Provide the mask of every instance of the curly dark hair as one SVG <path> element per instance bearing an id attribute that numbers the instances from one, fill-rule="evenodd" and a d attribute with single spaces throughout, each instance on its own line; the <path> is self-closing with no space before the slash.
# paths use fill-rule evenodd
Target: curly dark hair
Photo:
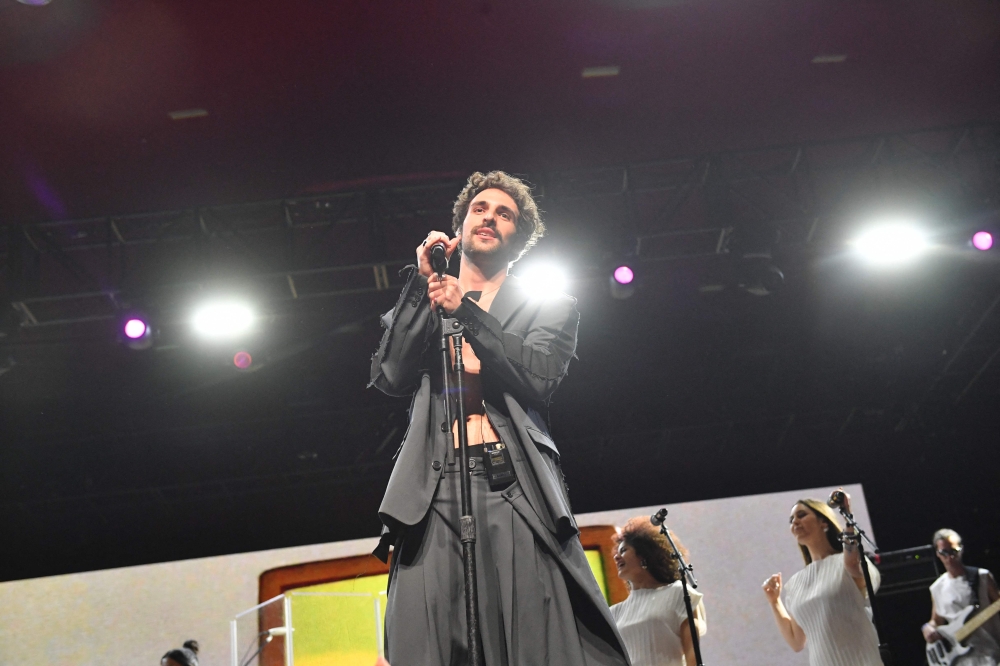
<path id="1" fill-rule="evenodd" d="M 633 517 L 611 538 L 616 547 L 623 543 L 631 547 L 645 564 L 648 572 L 660 583 L 669 584 L 679 580 L 679 562 L 672 557 L 672 550 L 666 537 L 660 533 L 659 528 L 652 525 L 648 516 Z M 689 554 L 675 533 L 670 529 L 670 535 L 683 557 L 687 559 Z"/>
<path id="2" fill-rule="evenodd" d="M 512 240 L 512 247 L 518 252 L 511 263 L 521 258 L 545 234 L 545 228 L 537 205 L 532 195 L 530 186 L 523 181 L 502 171 L 492 171 L 488 173 L 476 172 L 472 174 L 453 205 L 453 232 L 457 234 L 460 231 L 474 197 L 486 189 L 498 189 L 509 195 L 517 205 L 518 211 L 515 234 Z"/>

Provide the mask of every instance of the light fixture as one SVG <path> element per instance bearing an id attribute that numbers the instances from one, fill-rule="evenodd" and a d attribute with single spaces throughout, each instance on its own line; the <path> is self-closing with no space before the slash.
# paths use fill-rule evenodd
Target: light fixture
<path id="1" fill-rule="evenodd" d="M 139 339 L 148 334 L 149 328 L 146 322 L 138 318 L 130 318 L 125 323 L 123 329 L 124 334 L 128 339 L 135 340 Z"/>
<path id="2" fill-rule="evenodd" d="M 564 294 L 568 283 L 565 272 L 557 266 L 550 264 L 534 264 L 518 275 L 521 285 L 529 294 L 532 298 L 545 299 Z"/>
<path id="3" fill-rule="evenodd" d="M 865 232 L 850 242 L 857 254 L 870 263 L 877 265 L 890 265 L 902 263 L 917 257 L 927 250 L 929 246 L 926 236 L 920 229 L 910 225 L 898 223 L 879 226 L 873 228 Z"/>
<path id="4" fill-rule="evenodd" d="M 143 313 L 133 311 L 126 314 L 119 319 L 119 340 L 132 350 L 144 350 L 150 348 L 153 343 L 153 329 L 150 323 L 150 319 Z"/>
<path id="5" fill-rule="evenodd" d="M 741 269 L 743 276 L 743 281 L 740 285 L 746 292 L 755 296 L 767 296 L 780 290 L 784 285 L 785 278 L 784 274 L 778 266 L 772 263 L 770 255 L 759 257 L 750 256 L 744 259 Z"/>
<path id="6" fill-rule="evenodd" d="M 630 265 L 622 264 L 616 267 L 612 272 L 609 280 L 610 292 L 612 297 L 618 299 L 626 299 L 630 297 L 634 294 L 636 286 L 636 273 Z"/>
<path id="7" fill-rule="evenodd" d="M 613 272 L 613 279 L 619 284 L 624 285 L 628 285 L 632 283 L 635 277 L 635 274 L 632 268 L 627 265 L 619 265 Z"/>
<path id="8" fill-rule="evenodd" d="M 33 6 L 43 6 L 49 4 L 52 0 L 17 0 L 22 4 Z"/>
<path id="9" fill-rule="evenodd" d="M 993 235 L 987 231 L 981 230 L 973 234 L 971 241 L 973 247 L 978 250 L 983 251 L 989 250 L 993 247 L 994 241 Z"/>
<path id="10" fill-rule="evenodd" d="M 235 338 L 248 332 L 251 328 L 255 319 L 253 311 L 247 304 L 237 301 L 228 301 L 220 300 L 206 303 L 196 309 L 191 320 L 192 327 L 197 334 L 205 338 L 218 340 Z"/>

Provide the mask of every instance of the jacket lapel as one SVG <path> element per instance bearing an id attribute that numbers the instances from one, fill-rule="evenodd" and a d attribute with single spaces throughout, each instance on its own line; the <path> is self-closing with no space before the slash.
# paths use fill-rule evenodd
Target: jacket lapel
<path id="1" fill-rule="evenodd" d="M 508 276 L 499 289 L 489 309 L 489 313 L 500 322 L 502 328 L 506 330 L 509 320 L 523 308 L 527 300 L 517 278 L 513 276 Z"/>

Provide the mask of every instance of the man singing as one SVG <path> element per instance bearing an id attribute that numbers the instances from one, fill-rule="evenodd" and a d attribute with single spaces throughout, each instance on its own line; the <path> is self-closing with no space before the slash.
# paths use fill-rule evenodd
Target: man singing
<path id="1" fill-rule="evenodd" d="M 440 357 L 438 307 L 464 325 L 465 394 L 472 491 L 472 511 L 477 523 L 476 559 L 482 653 L 486 666 L 576 666 L 629 664 L 610 612 L 586 560 L 563 483 L 558 451 L 542 414 L 574 355 L 579 318 L 574 299 L 566 296 L 537 301 L 506 271 L 544 234 L 544 226 L 527 184 L 502 172 L 473 173 L 453 206 L 453 238 L 434 230 L 417 249 L 417 259 L 394 309 L 382 317 L 385 332 L 371 366 L 372 384 L 391 396 L 412 396 L 410 422 L 379 511 L 385 529 L 375 554 L 385 562 L 390 544 L 394 546 L 386 612 L 386 656 L 393 666 L 457 666 L 468 663 L 462 549 L 459 534 L 460 503 L 457 422 L 446 424 Z M 430 260 L 431 247 L 444 242 L 448 256 L 458 249 L 462 259 L 458 278 L 434 275 Z M 493 474 L 493 463 L 506 460 L 514 477 Z"/>

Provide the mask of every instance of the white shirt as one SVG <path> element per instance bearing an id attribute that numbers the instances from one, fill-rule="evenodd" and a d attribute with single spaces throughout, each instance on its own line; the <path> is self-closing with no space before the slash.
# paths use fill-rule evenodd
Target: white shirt
<path id="1" fill-rule="evenodd" d="M 791 577 L 784 586 L 783 599 L 785 607 L 805 634 L 811 666 L 882 666 L 878 648 L 878 640 L 871 618 L 870 602 L 845 568 L 843 553 L 837 553 L 811 563 Z M 869 563 L 873 589 L 877 590 L 880 583 L 880 574 L 874 565 Z"/>
<path id="2" fill-rule="evenodd" d="M 611 607 L 611 613 L 617 625 L 626 647 L 633 666 L 693 666 L 685 663 L 680 633 L 681 623 L 688 619 L 683 597 L 682 582 L 677 582 L 657 588 L 632 590 L 626 600 Z M 705 618 L 702 593 L 689 589 L 692 607 L 696 614 L 701 610 L 701 619 Z"/>
<path id="3" fill-rule="evenodd" d="M 956 619 L 960 612 L 973 603 L 973 595 L 965 576 L 953 577 L 946 572 L 937 579 L 930 587 L 935 613 L 950 622 Z M 1000 656 L 1000 647 L 992 633 L 996 631 L 996 615 L 985 626 L 972 634 L 966 643 L 973 647 L 973 651 L 956 661 L 956 666 L 994 666 Z M 985 594 L 985 585 L 989 570 L 979 568 L 980 578 L 980 586 L 983 593 L 980 602 L 987 602 L 988 598 Z M 981 591 L 977 591 L 978 597 Z"/>

